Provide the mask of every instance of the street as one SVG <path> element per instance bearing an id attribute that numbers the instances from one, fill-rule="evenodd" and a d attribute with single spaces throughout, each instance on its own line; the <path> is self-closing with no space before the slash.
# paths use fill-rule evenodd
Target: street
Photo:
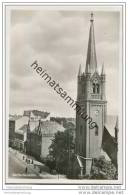
<path id="1" fill-rule="evenodd" d="M 38 176 L 37 173 L 31 168 L 27 165 L 28 164 L 22 161 L 24 160 L 21 160 L 18 158 L 16 153 L 10 152 L 9 153 L 9 177 L 18 178 L 41 178 L 38 173 Z M 27 172 L 26 174 L 25 170 L 27 166 Z"/>
<path id="2" fill-rule="evenodd" d="M 12 178 L 23 178 L 28 179 L 26 178 L 35 179 L 58 179 L 56 178 L 61 179 L 66 177 L 63 175 L 59 175 L 59 178 L 57 173 L 57 175 L 53 175 L 49 173 L 47 168 L 44 164 L 37 161 L 32 159 L 30 156 L 29 159 L 31 161 L 33 160 L 33 163 L 27 163 L 26 160 L 28 158 L 27 155 L 23 154 L 18 151 L 15 150 L 11 148 L 9 148 L 9 177 Z M 41 172 L 40 170 L 41 168 Z"/>

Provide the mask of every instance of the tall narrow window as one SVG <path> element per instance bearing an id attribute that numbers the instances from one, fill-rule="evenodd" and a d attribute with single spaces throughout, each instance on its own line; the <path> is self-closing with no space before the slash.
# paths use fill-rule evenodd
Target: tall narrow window
<path id="1" fill-rule="evenodd" d="M 96 124 L 95 131 L 95 136 L 98 136 L 98 126 Z"/>
<path id="2" fill-rule="evenodd" d="M 100 91 L 100 89 L 99 84 L 96 84 L 96 92 L 99 93 Z"/>
<path id="3" fill-rule="evenodd" d="M 93 93 L 95 93 L 96 92 L 95 87 L 95 83 L 93 83 Z"/>

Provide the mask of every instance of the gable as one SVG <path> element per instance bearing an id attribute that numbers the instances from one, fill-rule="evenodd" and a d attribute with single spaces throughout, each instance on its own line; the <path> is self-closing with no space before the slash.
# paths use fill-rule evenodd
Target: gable
<path id="1" fill-rule="evenodd" d="M 92 83 L 95 79 L 99 82 L 101 81 L 99 80 L 101 80 L 99 75 L 97 71 L 95 71 L 91 78 Z"/>

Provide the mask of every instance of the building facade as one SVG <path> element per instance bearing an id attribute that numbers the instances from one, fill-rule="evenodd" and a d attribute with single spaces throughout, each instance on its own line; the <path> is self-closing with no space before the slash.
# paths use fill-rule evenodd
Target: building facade
<path id="1" fill-rule="evenodd" d="M 93 14 L 91 14 L 90 25 L 89 37 L 87 55 L 85 71 L 83 73 L 80 66 L 78 76 L 77 101 L 77 104 L 81 107 L 82 111 L 80 115 L 77 111 L 76 114 L 76 154 L 81 156 L 85 158 L 85 163 L 84 168 L 85 174 L 89 172 L 88 160 L 99 157 L 100 156 L 102 141 L 103 131 L 106 118 L 106 110 L 107 104 L 105 92 L 105 85 L 106 79 L 104 69 L 104 65 L 102 66 L 102 70 L 100 74 L 98 71 L 98 67 L 96 53 L 95 44 L 94 27 L 94 23 Z M 86 117 L 91 117 L 92 121 L 96 123 L 96 125 L 94 128 L 90 128 L 90 125 L 86 119 Z M 83 112 L 85 115 L 85 120 L 81 115 Z"/>
<path id="2" fill-rule="evenodd" d="M 36 120 L 33 119 L 29 120 L 27 129 L 26 134 L 25 150 L 26 154 L 33 156 L 37 159 L 40 159 L 41 153 L 41 152 L 42 136 L 40 126 L 40 120 Z"/>
<path id="3" fill-rule="evenodd" d="M 23 116 L 17 116 L 10 115 L 9 120 L 9 146 L 24 152 L 29 155 L 33 156 L 37 159 L 45 159 L 49 153 L 49 147 L 51 144 L 55 134 L 59 131 L 64 131 L 65 129 L 62 124 L 59 124 L 58 122 L 50 120 L 50 113 L 36 110 L 27 110 L 29 111 L 24 111 L 24 112 Z"/>
<path id="4" fill-rule="evenodd" d="M 45 159 L 49 153 L 49 148 L 52 143 L 53 138 L 54 140 L 55 133 L 59 132 L 58 131 L 62 132 L 66 129 L 63 126 L 55 121 L 41 121 L 40 126 L 42 136 L 41 149 L 41 159 Z"/>
<path id="5" fill-rule="evenodd" d="M 35 158 L 40 160 L 40 159 L 44 160 L 47 156 L 49 153 L 49 148 L 54 138 L 55 133 L 56 133 L 59 131 L 64 131 L 65 129 L 62 125 L 54 121 L 43 121 L 35 119 L 29 119 L 28 125 L 26 133 L 25 151 L 28 155 L 31 155 L 35 157 Z"/>
<path id="6" fill-rule="evenodd" d="M 9 146 L 19 150 L 22 151 L 24 151 L 25 147 L 26 136 L 25 135 L 27 130 L 28 122 L 28 117 L 24 116 L 11 116 L 9 119 Z"/>

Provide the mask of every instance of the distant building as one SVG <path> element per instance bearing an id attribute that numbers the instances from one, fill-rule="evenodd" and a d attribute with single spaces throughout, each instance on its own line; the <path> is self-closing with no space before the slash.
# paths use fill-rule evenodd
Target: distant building
<path id="1" fill-rule="evenodd" d="M 36 110 L 28 110 L 24 111 L 23 117 L 24 116 L 26 116 L 30 118 L 31 119 L 44 120 L 45 121 L 46 120 L 50 120 L 50 113 L 42 111 Z"/>
<path id="2" fill-rule="evenodd" d="M 10 114 L 9 121 L 9 144 L 10 146 L 23 151 L 30 155 L 35 156 L 37 159 L 42 158 L 46 158 L 49 152 L 49 147 L 51 144 L 55 134 L 58 131 L 64 131 L 65 129 L 62 125 L 55 121 L 50 121 L 50 113 L 36 110 L 27 110 L 29 111 L 24 111 L 24 112 L 23 116 L 11 115 Z"/>
<path id="3" fill-rule="evenodd" d="M 28 122 L 28 117 L 24 116 L 16 117 L 18 116 L 11 116 L 9 119 L 9 146 L 16 148 L 20 150 L 24 150 L 24 146 L 26 139 L 25 135 L 26 133 Z"/>
<path id="4" fill-rule="evenodd" d="M 66 129 L 68 125 L 67 125 L 69 122 L 75 125 L 74 126 L 76 125 L 76 119 L 74 118 L 60 117 L 50 117 L 51 122 L 52 121 L 55 121 L 60 124 L 64 126 Z"/>
<path id="5" fill-rule="evenodd" d="M 30 155 L 36 157 L 38 159 L 40 159 L 41 152 L 42 136 L 40 129 L 40 121 L 38 120 L 39 121 L 32 119 L 30 120 L 29 120 L 27 129 L 26 134 L 25 152 Z"/>
<path id="6" fill-rule="evenodd" d="M 42 140 L 41 151 L 41 158 L 45 158 L 48 155 L 49 151 L 49 147 L 51 144 L 55 134 L 56 133 L 59 131 L 63 131 L 66 129 L 63 126 L 58 123 L 54 121 L 43 121 L 45 122 L 41 122 L 40 127 L 41 132 L 42 136 Z"/>
<path id="7" fill-rule="evenodd" d="M 76 135 L 75 137 L 76 123 L 76 119 L 74 118 L 60 117 L 50 117 L 51 122 L 52 121 L 55 121 L 60 124 L 66 129 L 70 131 L 73 137 L 74 143 L 75 141 L 75 139 Z"/>
<path id="8" fill-rule="evenodd" d="M 26 134 L 27 139 L 26 143 L 25 150 L 27 154 L 35 156 L 38 159 L 42 159 L 46 158 L 49 153 L 49 147 L 51 144 L 55 134 L 58 131 L 63 131 L 66 129 L 63 126 L 58 123 L 54 121 L 51 121 L 29 120 L 29 122 L 27 130 L 27 136 Z"/>
<path id="9" fill-rule="evenodd" d="M 15 136 L 15 120 L 9 119 L 9 146 L 11 147 L 12 146 L 13 148 L 13 144 Z"/>

